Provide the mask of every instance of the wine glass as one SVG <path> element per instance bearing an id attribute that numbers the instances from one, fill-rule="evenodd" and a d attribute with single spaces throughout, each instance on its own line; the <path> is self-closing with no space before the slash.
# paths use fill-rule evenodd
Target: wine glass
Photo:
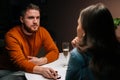
<path id="1" fill-rule="evenodd" d="M 64 64 L 64 66 L 67 66 L 68 62 L 69 49 L 69 42 L 62 42 L 62 49 L 65 61 Z"/>

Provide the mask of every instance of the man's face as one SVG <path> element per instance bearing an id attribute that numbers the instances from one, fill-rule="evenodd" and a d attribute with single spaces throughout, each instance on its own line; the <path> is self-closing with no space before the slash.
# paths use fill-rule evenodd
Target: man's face
<path id="1" fill-rule="evenodd" d="M 23 23 L 24 27 L 25 30 L 30 33 L 33 32 L 37 31 L 40 24 L 40 12 L 38 10 L 32 9 L 28 9 L 30 10 L 27 10 L 24 16 L 20 18 L 21 22 Z"/>

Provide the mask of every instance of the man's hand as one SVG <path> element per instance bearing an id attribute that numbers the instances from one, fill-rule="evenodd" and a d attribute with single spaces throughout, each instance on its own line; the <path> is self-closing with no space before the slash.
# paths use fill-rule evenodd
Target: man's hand
<path id="1" fill-rule="evenodd" d="M 57 71 L 56 71 L 51 68 L 38 66 L 35 66 L 33 70 L 33 73 L 36 73 L 41 75 L 46 78 L 50 79 L 57 80 L 58 76 L 58 75 Z"/>

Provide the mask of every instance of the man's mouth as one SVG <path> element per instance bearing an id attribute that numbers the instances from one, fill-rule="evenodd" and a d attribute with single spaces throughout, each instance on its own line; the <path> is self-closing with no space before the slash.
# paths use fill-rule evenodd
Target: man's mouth
<path id="1" fill-rule="evenodd" d="M 39 26 L 37 25 L 36 25 L 31 26 L 35 29 Z"/>

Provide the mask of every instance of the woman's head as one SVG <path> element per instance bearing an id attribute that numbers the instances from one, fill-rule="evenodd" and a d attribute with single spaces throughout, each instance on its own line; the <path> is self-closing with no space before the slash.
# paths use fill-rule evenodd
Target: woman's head
<path id="1" fill-rule="evenodd" d="M 80 42 L 80 49 L 83 51 L 89 52 L 90 53 L 92 57 L 91 62 L 89 66 L 93 71 L 93 74 L 94 72 L 96 78 L 99 78 L 96 80 L 104 80 L 102 79 L 109 80 L 114 80 L 111 78 L 114 74 L 115 77 L 117 75 L 113 73 L 117 71 L 119 72 L 118 68 L 119 64 L 114 62 L 119 61 L 119 56 L 120 50 L 119 43 L 116 38 L 115 33 L 114 25 L 112 16 L 108 9 L 103 5 L 104 4 L 98 3 L 100 4 L 92 5 L 82 10 L 79 17 L 78 21 L 77 34 L 78 37 L 81 38 L 81 35 L 84 34 L 82 37 L 82 41 Z M 81 43 L 82 42 L 82 45 Z"/>
<path id="2" fill-rule="evenodd" d="M 79 17 L 78 22 L 80 24 L 77 29 L 78 29 L 77 32 L 78 30 L 78 34 L 83 33 L 84 33 L 83 41 L 85 45 L 88 45 L 90 43 L 94 46 L 102 46 L 102 47 L 106 45 L 104 44 L 109 44 L 114 40 L 116 40 L 114 29 L 114 25 L 112 16 L 108 9 L 103 5 L 103 4 L 99 3 L 95 5 L 92 5 L 82 10 Z M 84 31 L 80 32 L 79 33 L 79 27 L 81 29 Z M 81 28 L 80 27 L 81 25 Z"/>

